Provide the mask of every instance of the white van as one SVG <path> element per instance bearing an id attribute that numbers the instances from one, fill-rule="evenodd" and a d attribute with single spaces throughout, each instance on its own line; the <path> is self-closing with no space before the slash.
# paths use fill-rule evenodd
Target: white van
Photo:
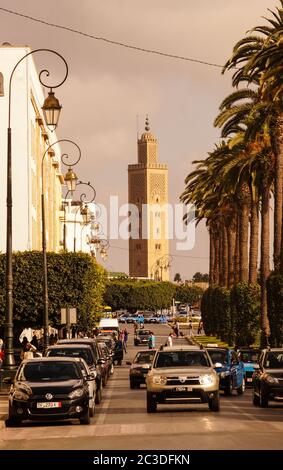
<path id="1" fill-rule="evenodd" d="M 100 320 L 98 328 L 103 333 L 111 333 L 113 332 L 118 334 L 119 330 L 118 320 L 117 319 L 109 318 L 104 318 Z"/>

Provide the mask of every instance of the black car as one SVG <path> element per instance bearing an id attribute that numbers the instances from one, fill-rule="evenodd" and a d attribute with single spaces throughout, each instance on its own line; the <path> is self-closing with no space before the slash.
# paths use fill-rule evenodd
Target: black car
<path id="1" fill-rule="evenodd" d="M 138 352 L 134 358 L 133 362 L 126 362 L 127 365 L 131 365 L 129 373 L 130 385 L 130 389 L 139 388 L 141 384 L 146 384 L 145 378 L 146 379 L 147 372 L 148 373 L 154 358 L 156 352 L 155 348 L 150 350 L 143 350 Z"/>
<path id="2" fill-rule="evenodd" d="M 151 333 L 150 330 L 142 329 L 138 329 L 135 331 L 134 338 L 134 344 L 135 346 L 142 345 L 146 345 L 148 344 L 148 340 Z"/>
<path id="3" fill-rule="evenodd" d="M 274 348 L 270 349 L 264 349 L 260 355 L 259 364 L 254 366 L 253 383 L 253 404 L 263 407 L 268 407 L 269 401 L 283 401 L 283 348 Z"/>
<path id="4" fill-rule="evenodd" d="M 81 424 L 90 424 L 89 409 L 89 395 L 87 379 L 83 375 L 80 366 L 77 361 L 69 358 L 43 358 L 29 359 L 22 361 L 11 387 L 9 395 L 9 416 L 7 422 L 7 426 L 13 426 L 20 425 L 23 420 L 79 419 Z M 4 378 L 6 384 L 13 381 L 8 378 Z"/>
<path id="5" fill-rule="evenodd" d="M 113 360 L 114 354 L 108 348 L 106 344 L 101 342 L 102 343 L 98 343 L 98 345 L 102 361 L 101 362 L 103 361 L 104 371 L 103 385 L 106 386 L 108 380 L 111 374 L 113 374 L 114 370 Z"/>
<path id="6" fill-rule="evenodd" d="M 88 365 L 91 372 L 96 372 L 96 398 L 95 403 L 98 404 L 101 402 L 102 396 L 103 374 L 104 373 L 103 360 L 100 355 L 97 351 L 98 357 L 94 352 L 92 345 L 86 343 L 73 340 L 67 340 L 70 342 L 58 343 L 53 346 L 49 346 L 46 352 L 46 356 L 51 357 L 79 357 L 84 359 Z"/>

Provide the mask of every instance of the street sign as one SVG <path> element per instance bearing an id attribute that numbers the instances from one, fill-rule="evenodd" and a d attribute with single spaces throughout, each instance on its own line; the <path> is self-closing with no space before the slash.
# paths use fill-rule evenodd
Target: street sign
<path id="1" fill-rule="evenodd" d="M 77 322 L 77 313 L 76 308 L 61 308 L 61 324 L 76 324 Z"/>

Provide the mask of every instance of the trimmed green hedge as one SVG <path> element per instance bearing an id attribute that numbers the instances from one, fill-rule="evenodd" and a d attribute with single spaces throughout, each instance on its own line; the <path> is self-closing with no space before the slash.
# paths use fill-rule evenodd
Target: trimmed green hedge
<path id="1" fill-rule="evenodd" d="M 283 347 L 283 275 L 272 273 L 267 281 L 268 312 L 269 321 L 270 325 L 270 331 L 271 335 L 269 339 L 271 347 Z"/>
<path id="2" fill-rule="evenodd" d="M 240 283 L 233 287 L 231 291 L 221 287 L 211 287 L 206 290 L 202 298 L 201 307 L 203 323 L 206 335 L 215 335 L 225 342 L 238 346 L 249 345 L 254 343 L 258 337 L 260 329 L 260 286 L 256 285 L 250 286 L 245 283 Z"/>
<path id="3" fill-rule="evenodd" d="M 104 270 L 90 255 L 82 253 L 68 253 L 47 253 L 48 275 L 49 312 L 50 324 L 57 327 L 60 325 L 60 309 L 66 307 L 76 307 L 78 315 L 78 326 L 85 329 L 91 328 L 97 318 L 103 302 L 102 297 L 104 292 L 106 280 L 106 274 Z M 13 253 L 13 272 L 14 324 L 15 329 L 28 327 L 37 328 L 41 327 L 43 322 L 43 261 L 41 252 L 30 251 Z M 5 255 L 0 255 L 0 325 L 4 323 L 5 307 Z"/>

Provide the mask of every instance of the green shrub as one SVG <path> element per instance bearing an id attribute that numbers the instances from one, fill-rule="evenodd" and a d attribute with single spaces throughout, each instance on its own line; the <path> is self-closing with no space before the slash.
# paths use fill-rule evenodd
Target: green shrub
<path id="1" fill-rule="evenodd" d="M 60 309 L 67 307 L 76 307 L 78 315 L 78 326 L 87 329 L 92 327 L 101 310 L 102 300 L 106 279 L 106 274 L 104 270 L 90 255 L 82 253 L 47 253 L 48 276 L 49 312 L 50 324 L 56 327 L 60 326 Z M 43 261 L 41 252 L 30 251 L 13 253 L 13 296 L 14 300 L 13 313 L 14 326 L 15 330 L 27 327 L 38 328 L 42 327 L 43 321 Z M 0 325 L 5 322 L 5 255 L 0 255 Z"/>
<path id="2" fill-rule="evenodd" d="M 282 347 L 283 343 L 283 275 L 277 274 L 272 273 L 268 279 L 267 284 L 268 308 L 268 315 L 270 326 L 270 345 L 274 347 Z"/>
<path id="3" fill-rule="evenodd" d="M 235 344 L 237 348 L 239 346 L 252 345 L 258 336 L 260 328 L 260 285 L 249 285 L 246 283 L 239 283 L 231 289 L 231 311 L 232 323 L 235 336 Z"/>

